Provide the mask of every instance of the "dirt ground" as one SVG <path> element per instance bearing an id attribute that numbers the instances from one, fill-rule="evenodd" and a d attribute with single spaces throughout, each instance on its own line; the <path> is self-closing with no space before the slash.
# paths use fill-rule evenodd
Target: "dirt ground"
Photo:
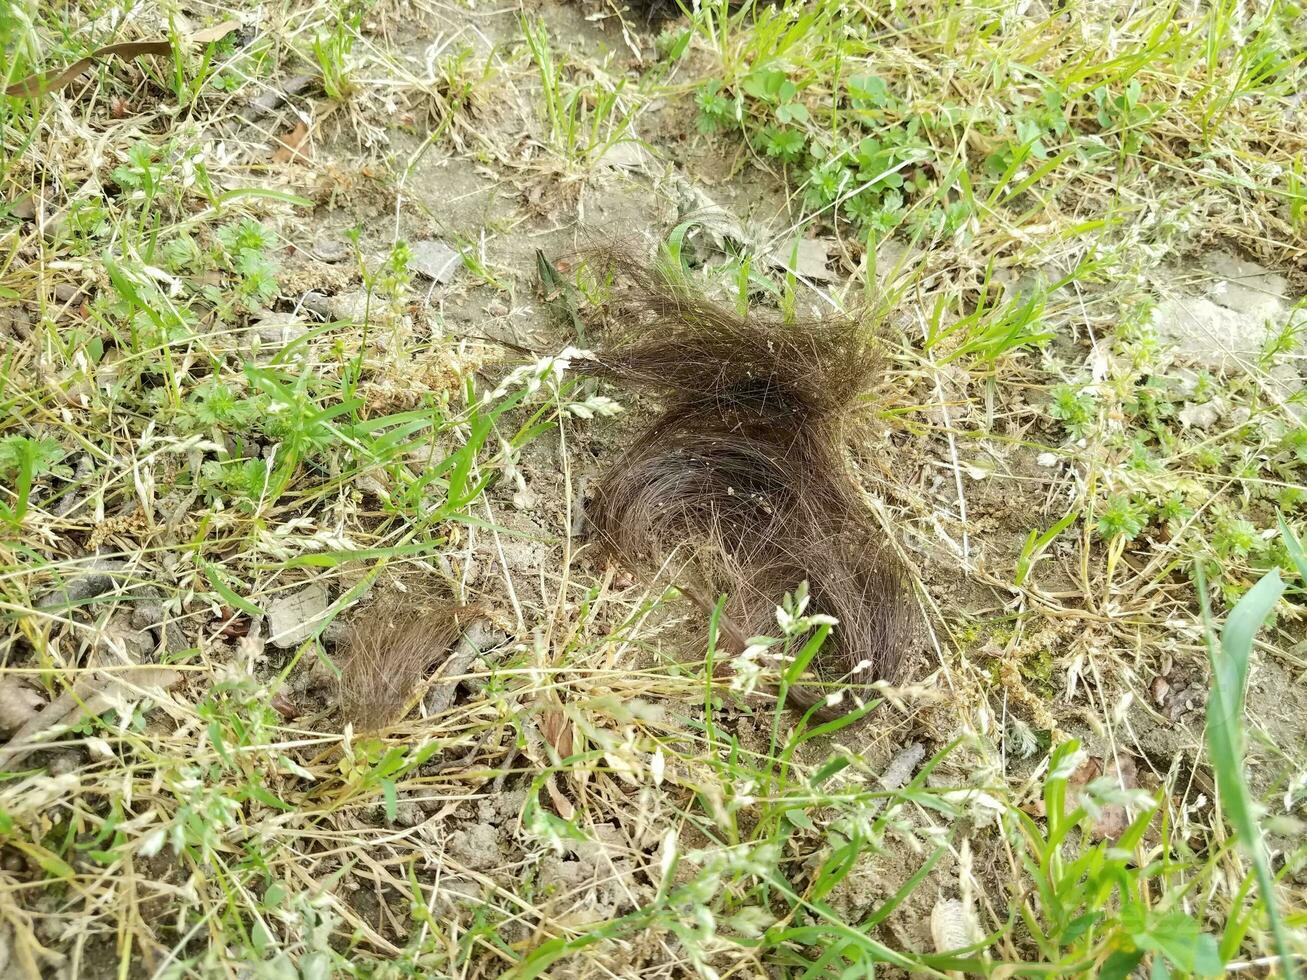
<path id="1" fill-rule="evenodd" d="M 895 817 L 874 850 L 825 900 L 851 923 L 894 894 L 922 867 L 925 831 L 963 839 L 874 933 L 892 948 L 933 952 L 932 909 L 979 883 L 1000 896 L 1012 866 L 996 844 L 991 790 L 1040 778 L 1034 743 L 1077 737 L 1100 772 L 1120 774 L 1127 788 L 1153 789 L 1181 775 L 1174 811 L 1186 820 L 1210 809 L 1215 789 L 1201 758 L 1209 668 L 1198 622 L 1176 616 L 1161 630 L 1150 610 L 1180 583 L 1156 572 L 1169 560 L 1165 540 L 1122 556 L 1113 590 L 1078 601 L 1090 584 L 1080 539 L 1059 538 L 1041 562 L 1037 594 L 1010 587 L 1010 571 L 1031 528 L 1059 518 L 1078 481 L 1077 460 L 1058 446 L 1039 391 L 976 397 L 946 365 L 932 372 L 892 351 L 878 398 L 881 423 L 851 457 L 895 547 L 911 569 L 922 624 L 908 681 L 895 701 L 835 739 L 860 760 L 831 785 L 902 787 L 943 747 L 962 742 L 925 780 L 929 787 L 957 787 L 964 820 L 928 828 L 924 811 Z M 436 578 L 463 600 L 488 604 L 496 633 L 457 691 L 456 710 L 436 735 L 469 750 L 483 768 L 442 773 L 439 755 L 398 799 L 392 820 L 376 798 L 324 808 L 308 878 L 346 882 L 329 912 L 383 956 L 404 947 L 414 930 L 400 864 L 431 889 L 430 915 L 478 923 L 479 908 L 497 907 L 494 943 L 527 945 L 542 939 L 541 911 L 553 929 L 577 929 L 637 912 L 659 895 L 658 854 L 667 824 L 650 819 L 652 786 L 623 776 L 630 731 L 691 732 L 693 702 L 664 696 L 699 683 L 676 669 L 702 631 L 702 613 L 684 599 L 648 610 L 672 580 L 647 580 L 597 559 L 581 520 L 587 488 L 653 408 L 616 391 L 622 416 L 563 426 L 530 443 L 472 511 L 478 522 L 448 529 L 454 547 L 379 580 L 373 595 Z M 373 415 L 407 408 L 432 389 L 458 390 L 460 370 L 473 369 L 488 388 L 521 360 L 520 347 L 546 354 L 580 342 L 539 289 L 538 252 L 566 271 L 586 249 L 615 242 L 648 249 L 689 217 L 711 212 L 769 241 L 799 218 L 782 176 L 740 144 L 699 138 L 690 105 L 652 103 L 635 119 L 631 135 L 590 166 L 570 168 L 540 153 L 539 79 L 512 51 L 522 38 L 517 7 L 424 6 L 421 16 L 389 17 L 373 41 L 416 63 L 467 44 L 476 59 L 498 59 L 511 79 L 471 93 L 472 127 L 455 122 L 444 139 L 428 139 L 436 120 L 372 97 L 360 108 L 314 117 L 304 154 L 264 175 L 319 204 L 287 238 L 281 310 L 297 330 L 360 313 L 368 298 L 353 255 L 383 257 L 395 241 L 459 247 L 477 258 L 476 271 L 456 259 L 444 281 L 420 276 L 405 307 L 369 312 L 377 368 L 363 392 Z M 1271 270 L 1218 242 L 1196 242 L 1146 272 L 1148 318 L 1172 352 L 1174 374 L 1235 373 L 1304 297 L 1301 269 Z M 611 816 L 541 854 L 526 802 L 549 751 L 535 732 L 478 749 L 471 734 L 493 719 L 486 686 L 548 663 L 559 672 L 553 693 L 582 692 L 594 723 L 586 737 L 620 779 L 563 775 L 548 791 L 583 813 Z M 1307 732 L 1307 642 L 1300 622 L 1280 624 L 1297 645 L 1257 655 L 1248 693 L 1253 784 L 1269 790 L 1303 767 Z M 558 43 L 617 73 L 649 61 L 655 35 L 627 25 L 597 2 L 531 4 Z M 649 930 L 559 962 L 549 976 L 685 976 L 696 968 L 669 934 Z M 1096 340 L 1126 308 L 1084 296 L 1077 287 L 1064 291 L 1058 357 L 1106 372 Z M 122 976 L 112 936 L 79 946 L 51 902 L 43 939 L 72 953 L 57 976 Z M 290 671 L 288 692 L 308 722 L 305 739 L 332 726 L 329 677 L 308 658 Z M 273 137 L 291 131 L 309 103 L 293 97 L 282 107 L 230 130 L 231 145 L 260 167 Z M 772 722 L 763 699 L 725 701 L 720 718 L 744 752 L 766 753 Z M 847 243 L 835 243 L 824 269 L 799 298 L 808 312 L 824 313 L 858 267 Z M 925 325 L 918 286 L 896 298 L 885 327 L 890 348 L 916 343 Z M 881 290 L 933 260 L 890 240 L 878 252 Z M 185 883 L 167 854 L 134 870 L 160 895 Z M 1285 403 L 1304 385 L 1302 358 L 1257 383 Z M 1193 425 L 1218 439 L 1230 416 L 1198 400 L 1187 404 Z M 277 643 L 258 658 L 257 676 L 270 683 L 289 666 L 291 649 Z M 331 601 L 362 580 L 342 571 L 326 579 Z M 805 746 L 801 764 L 818 765 L 833 749 L 828 740 Z M 359 856 L 330 845 L 345 830 L 365 843 Z M 1012 288 L 1049 268 L 1004 268 Z M 569 662 L 588 637 L 623 637 Z M 715 261 L 711 239 L 699 238 L 700 259 Z M 432 736 L 420 718 L 410 722 L 414 738 Z M 694 848 L 696 830 L 685 823 L 682 847 Z M 963 430 L 991 436 L 952 440 Z"/>
<path id="2" fill-rule="evenodd" d="M 580 175 L 542 173 L 528 151 L 519 156 L 423 148 L 422 134 L 382 127 L 376 134 L 384 160 L 413 160 L 399 187 L 344 197 L 315 215 L 314 241 L 360 226 L 365 246 L 381 252 L 394 238 L 470 240 L 501 286 L 460 278 L 430 290 L 414 328 L 474 345 L 493 377 L 497 356 L 474 338 L 504 339 L 544 352 L 576 340 L 553 325 L 536 286 L 536 249 L 559 262 L 611 239 L 652 244 L 709 198 L 750 228 L 777 229 L 793 219 L 782 184 L 741 158 L 746 151 L 694 139 L 692 112 L 654 106 L 633 127 L 640 142 L 618 144 L 611 164 Z M 1020 635 L 1014 655 L 1059 665 L 1037 691 L 998 663 L 1014 659 L 1008 643 L 972 644 L 961 667 L 946 635 L 922 636 L 913 680 L 924 688 L 922 703 L 882 715 L 844 739 L 873 772 L 919 744 L 930 754 L 971 726 L 979 705 L 967 671 L 992 672 L 1000 686 L 988 705 L 1000 732 L 1009 712 L 1026 724 L 1079 737 L 1094 758 L 1126 757 L 1137 785 L 1148 787 L 1192 766 L 1202 747 L 1207 658 L 1192 622 L 1164 640 L 1136 631 L 1101 609 L 1048 620 Z M 914 566 L 924 607 L 940 629 L 959 633 L 1012 607 L 1013 599 L 986 570 L 1009 564 L 1029 527 L 1029 500 L 1065 493 L 1071 462 L 1049 460 L 1038 438 L 983 446 L 965 471 L 966 522 L 959 516 L 947 441 L 888 426 L 874 445 L 859 447 L 867 488 L 905 518 L 892 530 Z M 586 486 L 636 423 L 641 406 L 632 403 L 620 420 L 535 443 L 520 458 L 520 482 L 503 482 L 490 493 L 487 515 L 508 535 L 470 534 L 466 554 L 450 568 L 462 585 L 481 599 L 491 595 L 506 627 L 518 636 L 545 611 L 566 617 L 570 600 L 559 596 L 565 568 L 570 590 L 604 581 L 605 568 L 591 560 L 582 537 L 569 537 Z M 1159 266 L 1153 275 L 1158 329 L 1184 365 L 1214 369 L 1257 350 L 1268 319 L 1286 318 L 1301 295 L 1282 276 L 1216 246 Z M 455 870 L 447 884 L 453 902 L 491 890 L 511 891 L 523 868 L 519 842 L 522 792 L 491 789 L 453 805 L 412 801 Z M 598 922 L 632 911 L 652 892 L 629 855 L 650 852 L 637 821 L 593 827 L 606 848 L 584 847 L 549 858 L 532 872 L 560 922 Z M 1300 746 L 1307 729 L 1302 663 L 1260 659 L 1248 697 L 1259 746 Z M 536 8 L 555 35 L 596 60 L 636 63 L 614 19 L 593 5 L 545 3 Z M 883 851 L 831 895 L 831 904 L 853 918 L 895 892 L 921 863 L 911 845 L 887 840 Z M 884 941 L 904 948 L 930 950 L 930 910 L 939 893 L 957 890 L 957 862 L 946 860 L 881 929 Z M 461 18 L 417 24 L 402 49 L 413 54 L 458 36 L 484 52 L 518 37 L 515 13 L 479 16 L 471 29 Z M 525 146 L 537 119 L 530 111 L 492 100 L 477 123 L 500 149 Z M 343 126 L 328 126 L 316 149 L 315 168 L 354 173 L 369 155 Z M 665 954 L 636 946 L 558 976 L 589 975 L 594 968 L 628 976 L 642 957 Z M 1043 568 L 1048 590 L 1079 579 L 1070 544 L 1055 551 Z M 888 383 L 890 404 L 914 404 L 934 397 L 926 379 L 896 376 Z M 1124 673 L 1104 677 L 1096 667 L 1096 651 L 1108 646 L 1135 650 Z M 764 749 L 767 719 L 735 719 L 743 745 Z M 653 639 L 662 657 L 675 656 L 687 626 L 673 622 Z M 972 872 L 983 881 L 1008 874 L 997 854 L 977 857 Z M 1029 771 L 1022 759 L 1004 756 L 994 776 L 1010 783 Z M 980 785 L 960 759 L 932 780 Z M 1214 792 L 1208 776 L 1192 771 L 1195 806 Z M 894 325 L 907 332 L 917 328 L 912 310 L 898 310 Z M 330 275 L 306 258 L 305 281 L 324 282 Z M 1291 370 L 1275 380 L 1289 394 L 1303 378 Z M 882 275 L 891 276 L 898 249 L 887 242 Z M 515 91 L 521 101 L 532 98 L 532 82 L 523 78 Z M 1079 342 L 1092 338 L 1096 324 L 1086 316 Z M 1011 281 L 1042 270 L 1011 268 Z M 1267 784 L 1278 776 L 1277 763 L 1268 757 Z M 838 288 L 842 271 L 836 258 L 830 289 Z M 955 550 L 964 534 L 969 538 L 965 560 Z M 937 534 L 941 513 L 950 534 Z"/>

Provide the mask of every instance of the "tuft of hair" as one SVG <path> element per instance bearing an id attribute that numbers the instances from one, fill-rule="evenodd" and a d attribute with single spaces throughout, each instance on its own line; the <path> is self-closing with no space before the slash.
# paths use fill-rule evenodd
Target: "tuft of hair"
<path id="1" fill-rule="evenodd" d="M 460 636 L 473 621 L 484 616 L 484 610 L 476 606 L 464 606 L 449 602 L 422 603 L 418 600 L 389 598 L 374 603 L 352 622 L 342 652 L 338 692 L 343 717 L 359 731 L 377 731 L 399 720 L 413 707 L 430 672 L 447 657 Z"/>
<path id="2" fill-rule="evenodd" d="M 676 267 L 664 262 L 648 266 L 624 251 L 589 252 L 591 267 L 613 289 L 603 314 L 604 344 L 598 353 L 598 367 L 614 380 L 647 392 L 677 398 L 681 415 L 704 414 L 711 419 L 724 411 L 770 423 L 778 421 L 844 423 L 857 419 L 854 410 L 884 366 L 875 334 L 857 317 L 831 316 L 813 320 L 788 320 L 755 312 L 744 316 L 707 298 Z"/>
<path id="3" fill-rule="evenodd" d="M 611 465 L 596 486 L 587 515 L 608 555 L 635 567 L 654 567 L 689 544 L 709 594 L 728 593 L 725 636 L 739 648 L 748 637 L 773 632 L 779 601 L 802 581 L 809 582 L 810 611 L 834 616 L 839 622 L 813 667 L 819 682 L 791 689 L 790 702 L 829 718 L 842 712 L 825 708 L 828 692 L 901 678 L 913 617 L 904 571 L 864 502 L 846 459 L 849 440 L 866 426 L 865 395 L 882 370 L 876 335 L 854 316 L 790 321 L 758 313 L 742 315 L 708 300 L 674 270 L 643 265 L 624 254 L 608 252 L 598 259 L 598 272 L 611 282 L 613 294 L 605 309 L 604 340 L 590 368 L 612 380 L 660 397 L 663 409 Z"/>

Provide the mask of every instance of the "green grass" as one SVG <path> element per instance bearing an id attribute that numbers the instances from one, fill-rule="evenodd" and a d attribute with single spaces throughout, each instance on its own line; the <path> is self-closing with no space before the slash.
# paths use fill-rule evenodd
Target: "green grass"
<path id="1" fill-rule="evenodd" d="M 627 77 L 613 74 L 606 64 L 571 63 L 543 20 L 523 14 L 519 21 L 521 35 L 539 83 L 541 130 L 537 138 L 560 162 L 567 176 L 583 177 L 604 160 L 607 153 L 620 143 L 634 142 L 633 127 L 648 100 Z"/>
<path id="2" fill-rule="evenodd" d="M 648 37 L 640 22 L 540 7 L 421 16 L 391 3 L 237 5 L 241 29 L 203 46 L 179 42 L 209 23 L 149 5 L 21 5 L 0 15 L 5 85 L 120 40 L 169 38 L 173 54 L 99 63 L 60 93 L 0 99 L 0 626 L 0 739 L 82 681 L 66 725 L 0 777 L 0 974 L 319 977 L 649 975 L 1170 977 L 1302 971 L 1307 900 L 1302 884 L 1304 511 L 1307 489 L 1301 374 L 1307 202 L 1299 95 L 1307 84 L 1307 22 L 1296 4 L 1067 4 L 1048 22 L 1014 4 L 708 3 Z M 590 209 L 610 192 L 644 196 L 613 234 L 654 233 L 669 262 L 740 308 L 868 308 L 882 320 L 888 355 L 876 439 L 855 449 L 873 507 L 905 555 L 929 630 L 913 684 L 880 690 L 847 721 L 828 725 L 774 710 L 767 681 L 787 689 L 836 626 L 808 616 L 799 584 L 748 667 L 723 682 L 715 643 L 686 652 L 702 621 L 660 580 L 635 584 L 590 559 L 570 530 L 583 471 L 621 446 L 620 392 L 572 382 L 566 355 L 522 364 L 476 339 L 509 322 L 556 351 L 584 341 L 576 308 L 599 298 L 572 262 L 581 185 Z M 369 737 L 343 730 L 331 690 L 330 636 L 370 595 L 432 586 L 490 604 L 512 642 L 478 661 L 456 706 Z M 1286 308 L 1239 370 L 1189 369 L 1169 352 L 1153 316 L 1168 294 L 1200 292 L 1199 261 L 1220 246 L 1288 276 Z M 274 164 L 271 139 L 300 115 L 239 123 L 239 112 L 298 72 L 313 76 L 294 106 L 312 123 L 311 160 Z M 330 585 L 330 607 L 309 636 L 285 651 L 265 643 L 268 612 L 309 582 Z M 422 280 L 402 229 L 458 245 L 466 271 L 452 288 Z M 673 175 L 740 208 L 742 241 L 666 190 Z M 827 243 L 835 280 L 816 289 L 791 263 L 803 236 Z M 48 598 L 85 577 L 87 557 L 122 563 L 106 592 L 61 603 Z M 329 274 L 302 261 L 319 237 L 349 246 Z M 356 300 L 312 317 L 300 305 L 309 288 Z M 608 152 L 631 140 L 651 152 L 619 177 Z M 477 217 L 460 180 L 491 196 Z M 137 663 L 177 669 L 170 688 Z"/>

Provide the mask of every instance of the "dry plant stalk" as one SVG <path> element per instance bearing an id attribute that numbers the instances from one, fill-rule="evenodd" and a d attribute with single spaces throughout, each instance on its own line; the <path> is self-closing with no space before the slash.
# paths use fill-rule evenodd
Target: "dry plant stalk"
<path id="1" fill-rule="evenodd" d="M 376 731 L 400 719 L 415 702 L 430 671 L 447 656 L 468 625 L 486 613 L 479 606 L 462 606 L 448 601 L 424 605 L 410 597 L 405 600 L 390 597 L 373 604 L 352 622 L 344 647 L 338 689 L 343 716 L 358 731 Z"/>
<path id="2" fill-rule="evenodd" d="M 589 515 L 603 548 L 613 557 L 638 567 L 652 568 L 680 548 L 695 547 L 706 596 L 727 592 L 725 632 L 738 653 L 750 636 L 774 633 L 776 607 L 803 579 L 809 583 L 812 611 L 832 615 L 840 622 L 812 667 L 823 684 L 791 689 L 790 701 L 804 707 L 820 705 L 822 718 L 841 713 L 825 709 L 826 693 L 882 679 L 894 682 L 901 675 L 912 617 L 903 571 L 861 497 L 846 460 L 847 445 L 866 425 L 863 396 L 881 367 L 876 338 L 864 323 L 850 316 L 791 322 L 755 313 L 743 316 L 703 298 L 674 272 L 647 268 L 624 254 L 603 253 L 595 270 L 613 283 L 614 294 L 606 309 L 605 341 L 592 367 L 604 377 L 662 398 L 662 412 L 613 463 L 597 485 Z"/>

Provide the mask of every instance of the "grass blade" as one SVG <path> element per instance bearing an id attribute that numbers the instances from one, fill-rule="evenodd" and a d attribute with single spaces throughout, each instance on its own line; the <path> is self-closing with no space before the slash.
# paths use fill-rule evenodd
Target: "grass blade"
<path id="1" fill-rule="evenodd" d="M 1213 629 L 1203 566 L 1199 563 L 1195 567 L 1212 671 L 1212 689 L 1208 704 L 1206 737 L 1223 810 L 1253 868 L 1285 978 L 1297 977 L 1285 927 L 1276 905 L 1273 881 L 1265 850 L 1256 805 L 1244 774 L 1246 743 L 1244 724 L 1245 692 L 1253 639 L 1286 587 L 1277 568 L 1267 573 L 1239 602 L 1229 615 L 1218 642 Z"/>

